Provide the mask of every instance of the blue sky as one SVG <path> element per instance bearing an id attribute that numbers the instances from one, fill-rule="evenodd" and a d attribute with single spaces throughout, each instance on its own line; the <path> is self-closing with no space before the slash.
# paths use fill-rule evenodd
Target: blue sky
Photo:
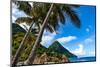
<path id="1" fill-rule="evenodd" d="M 96 24 L 95 19 L 96 15 L 95 14 L 95 7 L 93 6 L 80 6 L 79 8 L 75 9 L 75 10 L 79 17 L 81 21 L 81 28 L 76 28 L 71 22 L 73 21 L 69 20 L 71 19 L 66 17 L 66 23 L 64 25 L 60 24 L 60 26 L 58 30 L 57 31 L 58 33 L 56 34 L 55 32 L 53 33 L 48 32 L 45 30 L 43 35 L 41 44 L 47 47 L 49 47 L 53 42 L 57 40 L 58 41 L 63 45 L 61 46 L 63 46 L 71 52 L 78 56 L 79 57 L 95 56 L 95 22 Z M 19 10 L 18 10 L 16 5 L 12 4 L 13 8 L 12 6 L 12 19 L 13 23 L 16 19 L 16 18 L 24 16 L 28 16 L 23 13 L 25 12 L 23 12 Z"/>

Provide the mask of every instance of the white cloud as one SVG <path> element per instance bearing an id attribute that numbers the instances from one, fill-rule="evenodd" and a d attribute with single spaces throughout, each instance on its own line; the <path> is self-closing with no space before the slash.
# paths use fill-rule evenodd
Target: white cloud
<path id="1" fill-rule="evenodd" d="M 78 43 L 78 48 L 75 49 L 71 52 L 74 54 L 78 56 L 95 56 L 95 42 L 94 37 L 90 37 L 88 38 L 84 40 L 83 39 L 83 43 L 82 41 L 79 45 Z"/>
<path id="2" fill-rule="evenodd" d="M 17 9 L 17 7 L 13 2 L 12 5 L 12 22 L 14 23 L 17 18 L 20 17 L 27 17 L 27 15 L 22 11 Z"/>
<path id="3" fill-rule="evenodd" d="M 45 29 L 42 39 L 41 44 L 47 47 L 48 47 L 54 42 L 54 38 L 56 34 L 56 33 L 45 32 L 47 31 Z"/>
<path id="4" fill-rule="evenodd" d="M 75 36 L 70 36 L 66 37 L 63 37 L 56 40 L 60 42 L 60 43 L 64 43 L 77 39 L 77 37 Z"/>
<path id="5" fill-rule="evenodd" d="M 18 12 L 17 6 L 13 3 L 12 4 L 12 21 L 13 23 L 16 19 L 17 18 L 15 14 Z"/>
<path id="6" fill-rule="evenodd" d="M 17 4 L 16 6 L 13 2 L 12 4 L 12 8 L 17 8 Z"/>
<path id="7" fill-rule="evenodd" d="M 42 39 L 41 44 L 47 47 L 49 47 L 53 42 L 57 40 L 58 41 L 61 43 L 65 43 L 76 39 L 78 38 L 75 36 L 71 36 L 59 38 L 57 39 L 55 38 L 56 34 L 55 32 L 53 33 L 48 32 L 45 30 L 43 34 L 43 35 Z"/>
<path id="8" fill-rule="evenodd" d="M 86 38 L 88 39 L 85 39 L 84 43 L 90 43 L 94 41 L 90 38 Z"/>
<path id="9" fill-rule="evenodd" d="M 30 7 L 33 7 L 33 3 L 31 2 L 28 3 L 32 6 Z"/>
<path id="10" fill-rule="evenodd" d="M 85 45 L 94 45 L 95 47 L 95 38 L 93 37 L 92 37 L 85 39 L 84 42 Z"/>
<path id="11" fill-rule="evenodd" d="M 52 39 L 53 41 L 53 37 L 48 35 L 49 36 L 44 36 L 43 35 L 41 44 L 43 45 L 47 44 L 51 42 Z"/>
<path id="12" fill-rule="evenodd" d="M 95 56 L 95 48 L 96 50 L 95 45 L 95 37 L 93 36 L 91 37 L 90 37 L 84 40 L 83 44 L 84 44 L 87 49 L 86 51 L 86 55 L 89 56 Z"/>
<path id="13" fill-rule="evenodd" d="M 83 44 L 78 44 L 78 48 L 76 48 L 76 49 L 72 51 L 72 53 L 78 56 L 85 55 L 85 53 L 84 49 Z"/>
<path id="14" fill-rule="evenodd" d="M 14 23 L 16 19 L 16 17 L 14 16 L 12 16 L 12 22 Z"/>

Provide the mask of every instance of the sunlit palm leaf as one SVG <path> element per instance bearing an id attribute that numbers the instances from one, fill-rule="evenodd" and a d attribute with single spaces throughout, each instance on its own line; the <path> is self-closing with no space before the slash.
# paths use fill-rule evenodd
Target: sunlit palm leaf
<path id="1" fill-rule="evenodd" d="M 14 21 L 19 24 L 21 23 L 25 23 L 29 25 L 30 25 L 33 20 L 32 18 L 26 17 L 20 17 L 16 19 L 18 20 Z"/>

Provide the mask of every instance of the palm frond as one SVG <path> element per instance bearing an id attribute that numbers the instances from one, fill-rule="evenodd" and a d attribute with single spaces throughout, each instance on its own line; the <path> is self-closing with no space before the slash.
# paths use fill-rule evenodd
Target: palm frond
<path id="1" fill-rule="evenodd" d="M 25 17 L 21 17 L 17 18 L 15 22 L 19 24 L 21 23 L 25 23 L 29 25 L 30 25 L 33 20 L 31 19 L 33 18 Z"/>
<path id="2" fill-rule="evenodd" d="M 56 5 L 56 10 L 55 14 L 57 11 L 58 17 L 58 21 L 59 19 L 61 23 L 64 24 L 65 24 L 65 18 L 60 6 L 62 5 Z"/>
<path id="3" fill-rule="evenodd" d="M 51 33 L 56 32 L 56 31 L 52 25 L 48 24 L 47 25 L 46 29 L 51 32 Z"/>
<path id="4" fill-rule="evenodd" d="M 66 13 L 70 18 L 71 19 L 73 24 L 77 27 L 80 28 L 81 25 L 80 20 L 78 16 L 74 10 L 68 6 L 64 7 L 66 8 L 63 8 Z"/>
<path id="5" fill-rule="evenodd" d="M 57 30 L 59 27 L 59 25 L 58 21 L 59 21 L 57 17 L 57 15 L 54 11 L 50 16 L 48 22 L 51 26 L 52 24 L 52 28 L 53 26 L 54 30 Z"/>
<path id="6" fill-rule="evenodd" d="M 32 8 L 30 4 L 28 2 L 20 1 L 16 1 L 14 2 L 18 7 L 18 9 L 24 11 L 26 14 L 30 16 L 31 8 Z"/>

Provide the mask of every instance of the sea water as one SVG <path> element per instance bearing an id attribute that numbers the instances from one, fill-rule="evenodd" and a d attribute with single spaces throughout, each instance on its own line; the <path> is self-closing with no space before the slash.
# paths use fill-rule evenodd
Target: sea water
<path id="1" fill-rule="evenodd" d="M 89 62 L 96 61 L 96 57 L 85 57 L 77 58 L 73 57 L 75 58 L 69 58 L 69 61 L 72 62 Z"/>

